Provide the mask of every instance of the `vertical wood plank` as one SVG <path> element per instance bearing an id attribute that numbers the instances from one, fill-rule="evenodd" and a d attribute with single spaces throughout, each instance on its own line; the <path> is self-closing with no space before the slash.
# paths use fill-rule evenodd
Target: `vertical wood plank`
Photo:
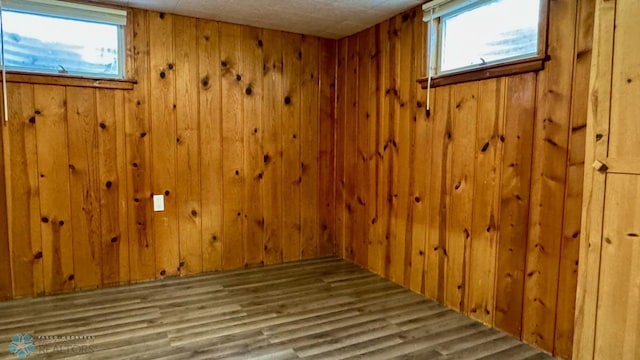
<path id="1" fill-rule="evenodd" d="M 350 233 L 354 246 L 354 261 L 362 266 L 367 267 L 369 240 L 368 227 L 370 223 L 368 212 L 372 204 L 367 203 L 369 191 L 369 181 L 370 177 L 369 170 L 369 148 L 370 106 L 370 95 L 369 91 L 371 55 L 369 45 L 369 40 L 372 36 L 371 27 L 357 34 L 358 42 L 358 62 L 357 101 L 358 113 L 354 120 L 356 124 L 356 131 L 352 141 L 356 142 L 355 166 L 352 171 L 355 187 L 355 197 L 352 202 L 353 227 Z"/>
<path id="2" fill-rule="evenodd" d="M 415 75 L 413 41 L 413 28 L 412 13 L 415 17 L 415 9 L 396 17 L 396 25 L 398 46 L 397 57 L 397 67 L 398 81 L 396 87 L 398 92 L 395 104 L 395 127 L 398 131 L 396 139 L 396 153 L 398 157 L 397 168 L 397 175 L 394 193 L 394 205 L 396 209 L 396 244 L 391 248 L 396 248 L 392 263 L 392 280 L 408 287 L 410 278 L 413 219 L 413 211 L 412 202 L 409 198 L 413 190 L 412 174 L 414 170 L 411 165 L 413 160 L 413 152 L 412 135 L 415 129 L 414 114 L 415 109 L 413 105 L 415 96 Z"/>
<path id="3" fill-rule="evenodd" d="M 15 84 L 9 83 L 7 87 L 7 100 L 12 105 L 8 108 L 10 120 L 8 125 L 3 129 L 4 137 L 4 149 L 5 163 L 7 167 L 7 201 L 9 229 L 9 237 L 11 252 L 11 264 L 14 276 L 13 283 L 13 296 L 18 297 L 41 295 L 44 291 L 43 266 L 43 255 L 40 218 L 40 198 L 36 132 L 36 118 L 34 100 L 34 86 L 29 84 Z M 14 274 L 20 274 L 19 278 Z"/>
<path id="4" fill-rule="evenodd" d="M 283 203 L 285 195 L 282 185 L 283 180 L 282 159 L 282 123 L 281 119 L 285 100 L 283 94 L 282 74 L 283 68 L 283 48 L 281 32 L 268 30 L 263 31 L 263 80 L 264 96 L 262 105 L 263 123 L 264 132 L 263 137 L 264 186 L 263 211 L 265 232 L 263 242 L 265 264 L 282 263 L 283 253 Z"/>
<path id="5" fill-rule="evenodd" d="M 126 164 L 125 141 L 124 92 L 99 89 L 96 92 L 97 121 L 100 128 L 98 132 L 98 151 L 100 198 L 100 218 L 102 258 L 102 285 L 124 284 L 129 282 L 130 273 L 128 231 L 127 226 L 128 210 L 127 206 L 128 202 L 126 180 Z M 99 125 L 104 123 L 104 127 Z"/>
<path id="6" fill-rule="evenodd" d="M 605 201 L 606 176 L 591 167 L 585 167 L 583 208 L 581 224 L 581 237 L 576 305 L 575 332 L 572 356 L 576 359 L 593 359 L 596 340 L 596 325 L 601 269 L 602 238 Z M 593 50 L 589 88 L 590 99 L 588 103 L 586 137 L 585 164 L 592 164 L 595 160 L 606 158 L 608 154 L 613 86 L 613 59 L 617 21 L 617 2 L 605 1 L 598 1 L 595 8 Z M 634 36 L 631 32 L 630 39 Z"/>
<path id="7" fill-rule="evenodd" d="M 75 288 L 89 288 L 96 287 L 102 283 L 101 205 L 100 193 L 102 187 L 113 187 L 106 184 L 99 184 L 99 162 L 93 158 L 99 149 L 96 93 L 96 89 L 66 87 L 66 111 L 69 153 L 70 199 L 71 206 L 70 223 L 73 234 L 73 258 L 75 273 Z M 101 130 L 106 130 L 106 123 L 101 123 Z"/>
<path id="8" fill-rule="evenodd" d="M 493 325 L 497 328 L 517 337 L 521 334 L 525 261 L 526 255 L 528 232 L 529 197 L 530 185 L 533 127 L 534 121 L 536 74 L 524 74 L 508 78 L 506 86 L 504 145 L 501 174 L 501 194 L 498 251 L 497 255 L 494 321 Z"/>
<path id="9" fill-rule="evenodd" d="M 222 69 L 221 77 L 222 145 L 223 158 L 222 162 L 223 182 L 223 216 L 224 232 L 222 261 L 224 269 L 240 268 L 244 263 L 244 220 L 243 194 L 244 190 L 243 139 L 244 133 L 242 108 L 243 100 L 242 96 L 243 92 L 242 85 L 240 44 L 242 37 L 242 27 L 238 25 L 227 24 L 219 23 L 220 54 Z"/>
<path id="10" fill-rule="evenodd" d="M 425 295 L 444 304 L 445 278 L 446 274 L 445 269 L 447 254 L 447 233 L 446 229 L 447 219 L 447 206 L 450 201 L 450 178 L 448 174 L 453 156 L 452 151 L 452 87 L 444 87 L 436 89 L 431 115 L 433 123 L 433 129 L 431 151 L 432 155 L 430 169 L 432 176 L 429 191 L 429 212 L 430 216 L 427 226 L 427 267 Z"/>
<path id="11" fill-rule="evenodd" d="M 640 244 L 637 240 L 640 221 L 640 175 L 608 174 L 603 225 L 603 238 L 600 279 L 598 299 L 594 359 L 620 359 L 631 360 L 640 357 L 639 329 L 640 325 L 640 285 L 637 280 L 640 276 L 640 264 L 637 260 L 640 256 Z M 619 292 L 625 291 L 624 296 Z M 636 149 L 633 154 L 639 153 Z"/>
<path id="12" fill-rule="evenodd" d="M 369 210 L 366 218 L 370 223 L 368 235 L 369 240 L 367 264 L 369 269 L 378 274 L 382 274 L 384 267 L 384 258 L 383 253 L 385 245 L 385 219 L 383 215 L 386 204 L 386 195 L 382 194 L 384 153 L 383 124 L 386 115 L 382 110 L 385 97 L 384 97 L 383 54 L 385 43 L 381 41 L 381 23 L 369 29 L 370 33 L 368 37 L 368 52 L 371 58 L 368 70 L 370 76 L 369 97 L 371 102 L 370 111 L 370 122 L 368 138 L 369 170 L 369 187 L 368 196 Z"/>
<path id="13" fill-rule="evenodd" d="M 404 254 L 404 244 L 399 243 L 396 225 L 398 221 L 398 197 L 399 159 L 398 155 L 399 113 L 399 56 L 400 52 L 399 35 L 397 21 L 397 17 L 394 17 L 389 20 L 389 36 L 388 41 L 390 45 L 389 54 L 389 70 L 388 77 L 390 94 L 388 107 L 389 109 L 389 144 L 392 160 L 390 164 L 389 175 L 389 183 L 390 187 L 388 200 L 389 204 L 389 239 L 387 247 L 388 251 L 385 271 L 392 281 L 401 282 L 400 277 L 405 274 L 401 269 L 404 262 L 403 258 Z"/>
<path id="14" fill-rule="evenodd" d="M 301 148 L 301 85 L 300 81 L 302 74 L 302 35 L 283 33 L 283 40 L 283 65 L 282 86 L 285 105 L 282 110 L 283 184 L 283 194 L 286 198 L 285 202 L 289 211 L 283 211 L 283 261 L 289 261 L 299 260 L 301 256 L 301 232 L 302 228 L 301 221 Z"/>
<path id="15" fill-rule="evenodd" d="M 544 65 L 546 69 L 538 74 L 537 104 L 532 175 L 529 240 L 527 252 L 522 339 L 548 351 L 553 350 L 560 252 L 562 233 L 567 151 L 569 131 L 570 105 L 574 56 L 574 44 L 577 0 L 564 1 L 551 1 L 549 5 L 550 9 L 548 43 L 548 53 L 553 60 Z"/>
<path id="16" fill-rule="evenodd" d="M 496 262 L 500 219 L 500 206 L 501 168 L 503 152 L 504 132 L 504 115 L 506 78 L 499 78 L 480 82 L 479 87 L 475 176 L 473 207 L 473 222 L 471 232 L 468 295 L 469 316 L 488 325 L 492 325 L 494 314 Z"/>
<path id="17" fill-rule="evenodd" d="M 474 172 L 478 102 L 478 81 L 464 84 L 456 85 L 452 88 L 452 148 L 451 181 L 449 185 L 451 193 L 451 202 L 447 209 L 447 243 L 445 295 L 445 304 L 458 311 L 464 312 L 468 310 L 465 300 L 468 283 L 469 248 L 471 240 L 472 220 L 472 210 L 474 191 Z"/>
<path id="18" fill-rule="evenodd" d="M 379 126 L 377 155 L 378 167 L 378 192 L 376 204 L 378 210 L 377 229 L 375 237 L 376 246 L 372 247 L 369 259 L 371 268 L 379 274 L 389 276 L 391 229 L 391 211 L 393 163 L 393 143 L 392 100 L 395 95 L 391 90 L 392 86 L 390 68 L 392 62 L 390 58 L 390 21 L 385 21 L 376 26 L 376 40 L 379 51 L 379 70 L 377 74 L 380 89 L 377 100 L 379 104 Z"/>
<path id="19" fill-rule="evenodd" d="M 319 61 L 319 39 L 315 37 L 303 36 L 302 41 L 302 55 L 301 96 L 301 195 L 302 202 L 301 207 L 301 243 L 302 259 L 318 257 L 318 245 L 319 221 L 318 217 L 319 201 L 318 195 L 319 163 L 318 155 L 319 149 Z"/>
<path id="20" fill-rule="evenodd" d="M 336 251 L 337 255 L 343 258 L 347 258 L 346 249 L 346 244 L 347 240 L 345 234 L 346 217 L 345 170 L 345 162 L 346 156 L 345 149 L 346 135 L 345 130 L 347 114 L 347 101 L 346 94 L 348 74 L 348 40 L 344 38 L 338 41 L 337 50 L 337 60 L 336 115 L 335 141 L 334 145 L 335 153 L 335 161 L 336 171 L 334 184 L 334 188 L 336 207 L 335 217 L 336 229 Z"/>
<path id="21" fill-rule="evenodd" d="M 590 232 L 588 246 L 601 247 L 599 280 L 595 283 L 587 283 L 590 290 L 598 289 L 595 322 L 595 332 L 594 359 L 637 359 L 640 355 L 640 263 L 639 222 L 640 196 L 640 176 L 636 169 L 618 175 L 614 169 L 593 174 L 587 209 L 591 211 L 590 227 L 595 230 L 602 225 L 602 233 Z M 597 14 L 600 25 L 597 30 L 598 38 L 602 37 L 603 42 L 596 42 L 596 58 L 591 72 L 594 79 L 591 98 L 592 112 L 592 132 L 588 135 L 590 164 L 595 160 L 610 160 L 610 164 L 616 163 L 629 163 L 640 157 L 640 146 L 636 140 L 640 134 L 640 128 L 636 120 L 639 107 L 637 100 L 640 93 L 637 70 L 640 62 L 636 45 L 640 30 L 636 17 L 640 10 L 640 5 L 637 1 L 619 0 L 615 2 L 615 18 L 610 18 L 610 8 L 602 4 L 602 13 Z M 588 266 L 597 266 L 589 258 Z M 592 166 L 589 172 L 597 170 Z M 613 39 L 608 38 L 613 31 Z"/>
<path id="22" fill-rule="evenodd" d="M 409 285 L 411 290 L 418 293 L 424 293 L 426 241 L 428 214 L 428 205 L 427 188 L 430 176 L 429 172 L 430 156 L 429 145 L 431 141 L 431 123 L 427 117 L 426 110 L 427 91 L 422 90 L 420 84 L 415 83 L 415 100 L 411 102 L 414 113 L 415 128 L 412 136 L 414 145 L 412 166 L 414 170 L 412 175 L 413 189 L 409 199 L 412 205 L 412 238 L 410 278 Z M 414 30 L 413 44 L 414 48 L 414 73 L 416 77 L 426 76 L 426 58 L 427 54 L 426 45 L 426 26 L 422 18 L 416 14 L 412 19 Z"/>
<path id="23" fill-rule="evenodd" d="M 176 195 L 179 229 L 179 268 L 182 275 L 198 273 L 203 271 L 202 258 L 202 218 L 201 214 L 200 139 L 198 97 L 198 88 L 200 83 L 198 76 L 197 30 L 196 19 L 177 16 L 174 20 L 175 70 L 175 77 L 177 133 L 177 148 L 176 158 L 177 164 Z"/>
<path id="24" fill-rule="evenodd" d="M 131 281 L 140 281 L 155 278 L 155 245 L 153 237 L 152 217 L 151 180 L 150 118 L 149 105 L 150 101 L 149 60 L 149 15 L 147 11 L 134 9 L 132 22 L 133 30 L 133 44 L 135 63 L 135 76 L 137 83 L 132 91 L 126 93 L 126 101 L 125 124 L 126 129 L 127 191 L 129 242 L 130 263 Z"/>
<path id="25" fill-rule="evenodd" d="M 223 189 L 222 174 L 222 142 L 221 103 L 221 65 L 219 43 L 219 28 L 217 22 L 198 19 L 197 24 L 198 40 L 197 44 L 198 48 L 199 108 L 199 124 L 201 144 L 200 149 L 201 193 L 202 253 L 203 271 L 222 270 L 223 224 L 223 204 L 222 193 Z"/>
<path id="26" fill-rule="evenodd" d="M 9 235 L 9 228 L 7 188 L 6 178 L 11 176 L 10 170 L 5 168 L 4 134 L 8 124 L 4 124 L 0 131 L 0 219 L 0 258 L 4 259 L 0 265 L 0 301 L 7 300 L 13 298 L 12 270 L 11 261 L 11 251 Z"/>
<path id="27" fill-rule="evenodd" d="M 118 90 L 115 96 L 115 121 L 118 134 L 116 136 L 117 171 L 118 197 L 118 231 L 120 235 L 118 241 L 120 248 L 118 252 L 120 268 L 120 284 L 126 284 L 130 282 L 131 278 L 131 267 L 129 249 L 129 236 L 127 220 L 129 216 L 126 175 L 127 171 L 127 161 L 125 148 L 126 144 L 125 113 L 125 90 Z M 108 227 L 102 226 L 103 238 Z M 109 238 L 107 233 L 107 238 L 111 244 L 114 237 Z M 104 248 L 103 250 L 103 260 L 104 258 Z M 104 268 L 103 270 L 103 279 L 104 277 Z"/>
<path id="28" fill-rule="evenodd" d="M 380 67 L 378 41 L 378 35 L 375 26 L 367 29 L 365 54 L 368 58 L 368 67 L 365 69 L 368 74 L 369 84 L 367 97 L 369 100 L 367 123 L 368 123 L 367 146 L 366 152 L 367 160 L 366 164 L 368 176 L 367 179 L 367 191 L 365 200 L 367 211 L 365 219 L 367 230 L 365 235 L 367 240 L 367 266 L 375 272 L 380 272 L 380 250 L 382 243 L 379 238 L 379 229 L 378 220 L 379 211 L 377 198 L 378 196 L 378 167 L 380 162 L 380 158 L 378 154 L 379 140 L 378 136 L 380 123 L 379 109 L 380 103 Z"/>
<path id="29" fill-rule="evenodd" d="M 74 289 L 73 237 L 71 222 L 71 208 L 69 192 L 69 161 L 67 135 L 67 124 L 65 102 L 65 91 L 63 87 L 39 85 L 34 88 L 34 102 L 36 117 L 36 124 L 37 152 L 39 176 L 40 204 L 44 275 L 44 287 L 47 294 L 69 291 Z"/>
<path id="30" fill-rule="evenodd" d="M 345 236 L 345 252 L 346 258 L 353 261 L 356 254 L 354 234 L 355 228 L 355 208 L 357 206 L 357 199 L 356 188 L 359 180 L 355 178 L 354 171 L 357 167 L 357 141 L 355 141 L 357 134 L 358 102 L 359 63 L 358 48 L 358 37 L 354 35 L 348 38 L 347 42 L 347 63 L 346 86 L 345 131 L 345 148 L 344 146 L 345 158 L 344 164 L 345 170 Z"/>
<path id="31" fill-rule="evenodd" d="M 165 212 L 153 212 L 153 232 L 155 241 L 156 261 L 156 277 L 174 276 L 179 273 L 180 251 L 176 181 L 177 173 L 176 145 L 177 141 L 175 92 L 176 78 L 173 32 L 174 28 L 174 16 L 162 13 L 149 12 L 150 84 L 152 95 L 150 99 L 152 174 L 152 188 L 153 194 L 164 196 Z"/>
<path id="32" fill-rule="evenodd" d="M 319 172 L 318 176 L 319 190 L 319 215 L 318 256 L 327 256 L 335 254 L 335 237 L 336 230 L 333 215 L 336 209 L 334 195 L 332 191 L 335 171 L 334 160 L 334 146 L 333 142 L 335 130 L 336 71 L 337 42 L 333 40 L 320 39 L 319 58 L 319 79 L 320 83 L 319 106 L 320 127 L 319 134 Z"/>
<path id="33" fill-rule="evenodd" d="M 250 27 L 243 27 L 242 36 L 242 66 L 243 70 L 242 81 L 244 94 L 243 103 L 244 135 L 244 172 L 246 177 L 245 182 L 244 204 L 245 212 L 245 241 L 244 245 L 245 259 L 245 266 L 262 264 L 264 251 L 262 241 L 264 234 L 262 210 L 262 180 L 263 176 L 262 129 L 261 107 L 263 98 L 262 79 L 262 29 Z"/>
<path id="34" fill-rule="evenodd" d="M 567 172 L 567 178 L 565 188 L 565 195 L 563 232 L 560 261 L 554 349 L 553 353 L 560 358 L 571 359 L 574 333 L 574 325 L 581 224 L 586 132 L 587 109 L 593 36 L 593 27 L 595 0 L 584 0 L 579 2 L 576 27 L 575 59 L 571 104 L 571 118 Z"/>

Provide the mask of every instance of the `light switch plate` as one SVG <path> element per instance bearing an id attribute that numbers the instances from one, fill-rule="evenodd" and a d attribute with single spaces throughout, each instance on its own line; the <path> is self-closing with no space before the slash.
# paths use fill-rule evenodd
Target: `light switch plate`
<path id="1" fill-rule="evenodd" d="M 165 210 L 164 201 L 164 195 L 155 195 L 153 196 L 154 210 L 156 212 L 161 212 Z"/>

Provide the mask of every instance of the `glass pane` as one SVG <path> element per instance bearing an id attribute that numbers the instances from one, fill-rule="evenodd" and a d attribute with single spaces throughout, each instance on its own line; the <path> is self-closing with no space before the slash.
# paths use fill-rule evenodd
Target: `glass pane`
<path id="1" fill-rule="evenodd" d="M 442 28 L 443 32 L 440 71 L 444 72 L 462 68 L 490 63 L 506 59 L 530 56 L 537 54 L 539 9 L 540 0 L 495 0 L 472 9 L 448 16 L 442 17 Z"/>
<path id="2" fill-rule="evenodd" d="M 121 74 L 118 63 L 119 37 L 119 26 L 115 25 L 97 23 L 9 11 L 5 10 L 2 14 L 5 52 L 5 62 L 8 69 L 51 73 L 97 75 L 111 77 L 116 77 Z"/>

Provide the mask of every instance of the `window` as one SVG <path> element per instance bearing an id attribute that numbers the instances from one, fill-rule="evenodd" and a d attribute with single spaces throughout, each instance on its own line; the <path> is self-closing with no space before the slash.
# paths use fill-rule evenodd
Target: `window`
<path id="1" fill-rule="evenodd" d="M 434 0 L 423 5 L 424 20 L 429 22 L 429 68 L 430 76 L 440 76 L 482 69 L 502 64 L 507 64 L 529 59 L 537 59 L 544 56 L 544 44 L 547 24 L 541 16 L 543 12 L 542 6 L 545 0 Z"/>
<path id="2" fill-rule="evenodd" d="M 126 22 L 126 11 L 53 0 L 3 0 L 2 5 L 3 59 L 7 71 L 14 71 L 120 79 L 124 78 L 125 73 L 124 50 L 124 26 Z"/>

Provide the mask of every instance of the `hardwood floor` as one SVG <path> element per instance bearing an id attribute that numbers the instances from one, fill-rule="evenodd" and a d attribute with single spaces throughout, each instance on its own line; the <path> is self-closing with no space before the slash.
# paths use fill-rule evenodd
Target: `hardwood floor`
<path id="1" fill-rule="evenodd" d="M 376 359 L 404 358 L 411 359 L 551 359 L 551 357 L 503 333 L 486 327 L 348 262 L 335 258 L 324 258 L 310 261 L 158 281 L 41 298 L 17 300 L 0 303 L 0 339 L 7 339 L 0 353 L 0 359 L 16 359 L 7 349 L 12 335 L 26 333 L 35 337 L 36 351 L 29 359 L 337 359 L 351 358 Z M 93 339 L 62 339 L 48 346 L 42 343 L 53 340 L 37 336 L 93 336 Z"/>

